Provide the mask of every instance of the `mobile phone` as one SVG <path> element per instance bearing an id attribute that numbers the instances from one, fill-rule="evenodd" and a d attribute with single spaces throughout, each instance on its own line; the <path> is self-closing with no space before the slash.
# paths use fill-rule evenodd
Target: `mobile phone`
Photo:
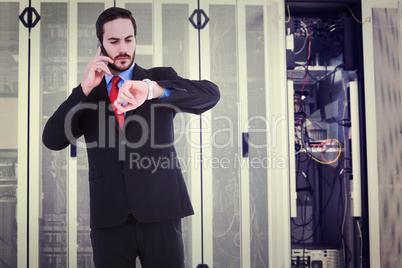
<path id="1" fill-rule="evenodd" d="M 97 48 L 101 47 L 101 55 L 103 56 L 107 56 L 107 54 L 100 40 L 98 40 L 97 44 Z M 108 65 L 108 62 L 106 61 L 102 61 L 107 65 Z"/>

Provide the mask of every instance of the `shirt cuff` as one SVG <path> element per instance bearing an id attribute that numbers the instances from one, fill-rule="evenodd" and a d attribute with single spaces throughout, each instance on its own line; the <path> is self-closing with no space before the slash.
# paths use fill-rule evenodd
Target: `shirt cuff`
<path id="1" fill-rule="evenodd" d="M 169 89 L 164 88 L 164 92 L 162 96 L 159 97 L 159 99 L 164 98 L 170 96 L 171 92 L 171 90 Z"/>

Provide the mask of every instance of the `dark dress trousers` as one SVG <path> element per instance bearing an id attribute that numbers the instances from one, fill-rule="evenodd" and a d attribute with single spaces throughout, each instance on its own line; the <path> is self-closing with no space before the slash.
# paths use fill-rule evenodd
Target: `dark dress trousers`
<path id="1" fill-rule="evenodd" d="M 159 99 L 147 100 L 137 109 L 127 112 L 123 132 L 119 127 L 110 102 L 104 79 L 88 96 L 84 95 L 81 86 L 77 87 L 49 119 L 43 131 L 43 144 L 51 150 L 60 150 L 65 148 L 76 139 L 84 135 L 88 156 L 89 168 L 91 228 L 101 228 L 119 226 L 125 223 L 129 214 L 133 214 L 137 222 L 142 223 L 158 222 L 185 217 L 194 213 L 189 197 L 174 147 L 174 136 L 173 119 L 178 112 L 187 112 L 199 114 L 213 107 L 219 100 L 220 94 L 217 86 L 209 81 L 195 81 L 182 78 L 170 67 L 163 67 L 144 69 L 137 65 L 134 68 L 132 80 L 142 80 L 146 78 L 156 82 L 162 87 L 172 90 L 170 96 Z"/>

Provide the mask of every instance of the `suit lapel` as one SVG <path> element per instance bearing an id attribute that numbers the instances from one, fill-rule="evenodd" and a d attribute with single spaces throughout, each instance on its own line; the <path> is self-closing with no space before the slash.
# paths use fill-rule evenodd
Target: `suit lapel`
<path id="1" fill-rule="evenodd" d="M 133 71 L 132 80 L 142 80 L 146 78 L 148 78 L 147 73 L 147 71 L 141 67 L 137 64 L 136 64 Z"/>

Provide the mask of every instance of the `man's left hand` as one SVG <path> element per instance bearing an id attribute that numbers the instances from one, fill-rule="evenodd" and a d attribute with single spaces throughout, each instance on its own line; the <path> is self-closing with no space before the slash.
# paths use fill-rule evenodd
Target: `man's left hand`
<path id="1" fill-rule="evenodd" d="M 123 113 L 137 108 L 143 104 L 147 100 L 149 92 L 148 83 L 143 81 L 133 80 L 125 81 L 123 85 L 119 90 L 118 96 L 114 104 L 118 111 L 118 113 Z M 160 87 L 156 82 L 152 82 L 154 85 L 154 98 L 157 98 L 163 95 L 163 88 Z M 121 105 L 127 102 L 127 105 Z"/>

